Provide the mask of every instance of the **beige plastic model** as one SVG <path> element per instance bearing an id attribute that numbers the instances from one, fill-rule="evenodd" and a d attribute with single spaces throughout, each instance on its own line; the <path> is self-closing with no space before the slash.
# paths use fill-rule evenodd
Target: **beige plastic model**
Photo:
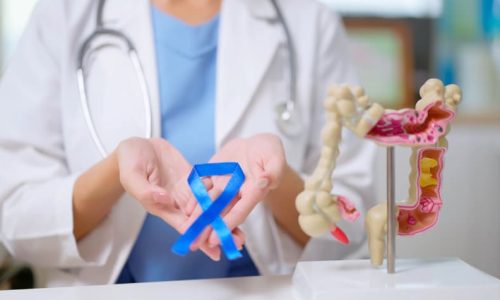
<path id="1" fill-rule="evenodd" d="M 312 175 L 305 183 L 305 190 L 299 194 L 296 200 L 296 207 L 299 213 L 299 223 L 303 231 L 310 236 L 317 236 L 335 228 L 341 217 L 338 206 L 338 196 L 331 194 L 333 186 L 332 177 L 339 151 L 342 128 L 347 128 L 363 139 L 384 114 L 385 110 L 382 106 L 376 103 L 371 103 L 361 87 L 352 87 L 345 85 L 331 87 L 324 103 L 327 117 L 327 122 L 321 132 L 322 146 L 319 162 Z M 366 227 L 372 264 L 376 266 L 382 264 L 385 252 L 385 239 L 387 228 L 387 210 L 385 201 L 369 210 L 366 216 Z M 461 99 L 461 91 L 457 85 L 449 85 L 445 87 L 441 81 L 436 79 L 429 79 L 420 89 L 421 98 L 415 106 L 418 111 L 434 101 L 443 101 L 447 107 L 455 111 Z M 413 204 L 417 201 L 416 196 L 416 180 L 417 173 L 416 158 L 419 147 L 413 147 L 410 159 L 411 170 L 410 175 L 409 197 L 404 204 Z M 444 135 L 438 142 L 438 146 L 448 146 Z M 448 126 L 446 133 L 450 132 Z"/>
<path id="2" fill-rule="evenodd" d="M 338 196 L 330 194 L 333 187 L 332 177 L 339 151 L 338 147 L 341 140 L 342 127 L 347 127 L 360 137 L 364 137 L 367 133 L 383 115 L 384 111 L 383 107 L 377 104 L 370 104 L 369 100 L 361 87 L 350 87 L 346 85 L 332 87 L 324 104 L 327 116 L 327 122 L 321 132 L 322 146 L 319 162 L 312 175 L 305 183 L 305 190 L 296 198 L 296 207 L 299 213 L 299 223 L 303 231 L 310 236 L 318 236 L 329 230 L 334 230 L 341 217 L 338 207 Z"/>

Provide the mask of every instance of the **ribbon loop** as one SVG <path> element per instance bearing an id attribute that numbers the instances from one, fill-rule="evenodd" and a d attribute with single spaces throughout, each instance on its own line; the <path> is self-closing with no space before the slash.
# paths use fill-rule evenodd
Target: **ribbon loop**
<path id="1" fill-rule="evenodd" d="M 189 247 L 194 240 L 199 236 L 206 227 L 211 225 L 221 241 L 221 247 L 227 258 L 233 260 L 241 257 L 242 255 L 238 250 L 232 236 L 231 232 L 220 216 L 222 212 L 229 204 L 239 191 L 245 179 L 245 175 L 237 162 L 225 162 L 223 163 L 216 163 L 198 164 L 194 166 L 188 178 L 188 183 L 195 197 L 203 210 L 203 212 L 186 231 L 183 235 L 181 235 L 172 247 L 172 251 L 179 255 L 186 255 L 189 251 Z M 232 175 L 223 192 L 212 203 L 212 201 L 200 177 L 211 176 L 221 176 L 223 175 Z"/>

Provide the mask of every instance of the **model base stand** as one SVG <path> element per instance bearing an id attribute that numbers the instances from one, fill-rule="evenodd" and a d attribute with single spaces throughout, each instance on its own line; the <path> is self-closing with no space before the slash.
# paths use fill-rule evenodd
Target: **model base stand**
<path id="1" fill-rule="evenodd" d="M 368 299 L 372 300 L 381 299 L 387 300 L 392 299 L 420 299 L 433 300 L 452 299 L 457 300 L 464 299 L 500 299 L 500 280 L 476 269 L 458 259 L 451 258 L 449 259 L 429 259 L 425 260 L 409 259 L 398 259 L 396 264 L 397 268 L 395 274 L 388 274 L 385 267 L 373 268 L 369 260 L 315 261 L 298 263 L 293 278 L 294 295 L 296 299 L 313 300 L 352 299 Z"/>

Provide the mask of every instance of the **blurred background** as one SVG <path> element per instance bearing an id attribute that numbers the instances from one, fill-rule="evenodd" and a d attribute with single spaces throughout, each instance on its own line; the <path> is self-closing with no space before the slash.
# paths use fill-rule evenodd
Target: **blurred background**
<path id="1" fill-rule="evenodd" d="M 447 83 L 458 83 L 463 89 L 463 99 L 457 119 L 449 136 L 450 148 L 445 158 L 446 166 L 443 173 L 444 183 L 442 191 L 444 202 L 439 223 L 436 228 L 411 238 L 399 237 L 397 247 L 398 257 L 457 257 L 486 272 L 500 278 L 500 0 L 377 0 L 322 0 L 343 16 L 351 40 L 352 48 L 363 85 L 371 99 L 391 108 L 411 107 L 419 98 L 418 89 L 427 78 L 436 77 Z M 0 74 L 7 64 L 32 10 L 36 0 L 0 0 Z M 409 150 L 397 148 L 397 199 L 405 199 L 407 193 L 409 165 Z M 378 156 L 377 196 L 381 201 L 385 200 L 385 149 L 380 149 Z M 8 277 L 5 251 L 0 250 L 0 261 L 4 261 L 4 267 L 0 269 L 0 284 Z"/>

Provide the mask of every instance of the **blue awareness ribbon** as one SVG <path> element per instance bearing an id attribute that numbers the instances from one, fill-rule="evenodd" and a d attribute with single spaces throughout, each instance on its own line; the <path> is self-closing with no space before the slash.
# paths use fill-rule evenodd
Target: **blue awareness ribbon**
<path id="1" fill-rule="evenodd" d="M 242 254 L 238 251 L 230 230 L 220 216 L 222 212 L 229 204 L 239 191 L 245 179 L 245 175 L 237 162 L 225 162 L 223 163 L 214 163 L 198 164 L 194 166 L 188 178 L 188 183 L 195 197 L 203 210 L 203 212 L 191 225 L 184 234 L 180 236 L 172 247 L 172 252 L 181 255 L 186 255 L 192 242 L 198 237 L 207 226 L 211 225 L 218 236 L 221 243 L 221 247 L 226 256 L 229 260 L 233 260 L 242 257 Z M 231 175 L 232 175 L 223 192 L 212 202 L 212 201 L 200 177 L 211 176 Z"/>

